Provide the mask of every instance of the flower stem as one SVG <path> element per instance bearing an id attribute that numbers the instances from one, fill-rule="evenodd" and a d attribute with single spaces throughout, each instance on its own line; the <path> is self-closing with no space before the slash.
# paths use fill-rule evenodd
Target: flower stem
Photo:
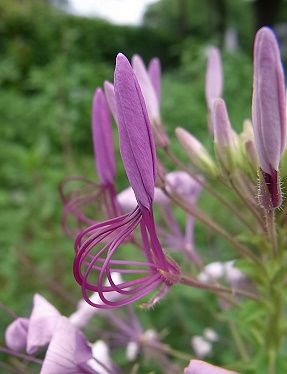
<path id="1" fill-rule="evenodd" d="M 240 254 L 244 257 L 247 257 L 251 259 L 256 263 L 258 263 L 261 267 L 261 263 L 257 256 L 253 254 L 250 250 L 237 241 L 234 237 L 230 235 L 220 226 L 209 217 L 204 214 L 204 213 L 194 206 L 189 205 L 177 195 L 174 193 L 170 193 L 163 187 L 163 192 L 172 200 L 178 204 L 184 210 L 192 215 L 200 221 L 209 227 L 214 231 L 219 234 L 232 244 L 239 254 Z"/>
<path id="2" fill-rule="evenodd" d="M 266 226 L 267 234 L 268 234 L 272 249 L 273 255 L 275 258 L 278 254 L 278 246 L 276 228 L 275 221 L 275 217 L 274 210 L 266 210 L 265 212 Z"/>
<path id="3" fill-rule="evenodd" d="M 193 278 L 183 275 L 182 275 L 179 281 L 180 284 L 182 284 L 190 286 L 195 288 L 208 290 L 212 292 L 219 293 L 226 293 L 228 294 L 242 296 L 247 297 L 253 300 L 261 303 L 262 301 L 258 296 L 250 292 L 244 290 L 227 288 L 227 287 L 211 285 L 203 283 Z"/>
<path id="4" fill-rule="evenodd" d="M 235 206 L 234 206 L 219 193 L 203 180 L 199 178 L 197 174 L 193 172 L 188 168 L 179 160 L 177 158 L 170 149 L 169 147 L 165 148 L 166 153 L 176 166 L 188 173 L 194 179 L 207 191 L 214 197 L 234 214 L 241 222 L 246 227 L 251 231 L 255 233 L 253 226 L 249 224 L 245 218 Z"/>

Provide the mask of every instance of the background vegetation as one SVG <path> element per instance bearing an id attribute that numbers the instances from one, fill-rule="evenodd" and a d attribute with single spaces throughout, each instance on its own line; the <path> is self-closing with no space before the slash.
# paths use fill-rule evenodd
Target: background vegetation
<path id="1" fill-rule="evenodd" d="M 73 244 L 61 231 L 61 205 L 58 192 L 58 185 L 65 176 L 80 175 L 95 179 L 90 128 L 90 115 L 92 95 L 96 87 L 102 85 L 105 79 L 112 80 L 115 55 L 120 51 L 130 57 L 137 52 L 147 61 L 154 55 L 160 57 L 164 69 L 162 115 L 169 134 L 178 150 L 173 132 L 177 125 L 184 126 L 209 147 L 210 143 L 207 128 L 207 114 L 204 96 L 204 80 L 206 60 L 206 48 L 211 44 L 223 46 L 225 84 L 224 93 L 234 127 L 240 131 L 244 119 L 250 117 L 251 90 L 252 86 L 251 47 L 255 25 L 259 23 L 250 1 L 229 1 L 224 2 L 224 14 L 220 14 L 220 8 L 212 6 L 214 1 L 182 1 L 163 0 L 149 8 L 145 17 L 145 25 L 139 28 L 114 26 L 102 20 L 81 18 L 69 15 L 41 0 L 0 0 L 0 119 L 0 233 L 1 258 L 0 265 L 0 301 L 18 314 L 28 315 L 31 308 L 32 296 L 35 292 L 43 294 L 66 314 L 73 310 L 73 302 L 80 297 L 80 292 L 72 277 Z M 191 301 L 190 290 L 180 289 L 170 294 L 161 305 L 149 313 L 139 312 L 141 318 L 147 326 L 154 326 L 160 331 L 168 326 L 167 340 L 176 348 L 191 353 L 190 336 L 201 333 L 204 328 L 211 325 L 224 337 L 215 348 L 213 360 L 223 363 L 234 359 L 236 352 L 224 350 L 228 344 L 229 334 L 220 320 L 213 321 L 210 316 L 216 312 L 218 306 L 209 295 L 195 291 Z M 195 233 L 196 245 L 210 261 L 225 252 L 225 258 L 233 258 L 228 247 L 205 228 L 197 224 Z M 226 221 L 225 212 L 207 195 L 203 193 L 200 204 L 221 222 Z M 232 53 L 224 48 L 224 34 L 230 25 L 238 32 L 238 48 Z M 0 309 L 0 342 L 3 338 L 4 327 L 11 321 Z M 128 185 L 119 160 L 118 178 L 118 189 Z M 285 1 L 281 4 L 280 18 L 284 13 Z M 228 217 L 228 226 L 234 225 L 232 218 Z M 174 308 L 167 307 L 171 301 Z"/>

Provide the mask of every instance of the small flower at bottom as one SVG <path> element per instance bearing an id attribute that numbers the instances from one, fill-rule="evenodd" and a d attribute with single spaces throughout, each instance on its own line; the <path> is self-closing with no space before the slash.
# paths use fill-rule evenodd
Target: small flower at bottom
<path id="1" fill-rule="evenodd" d="M 126 172 L 138 204 L 132 212 L 94 225 L 82 231 L 76 238 L 75 245 L 74 275 L 77 282 L 81 285 L 84 298 L 91 305 L 100 308 L 113 308 L 129 304 L 140 299 L 159 288 L 158 295 L 164 295 L 168 288 L 179 280 L 179 269 L 175 262 L 166 256 L 157 237 L 153 213 L 153 206 L 156 172 L 156 160 L 155 147 L 145 104 L 141 90 L 130 64 L 124 55 L 118 54 L 115 72 L 115 92 L 116 106 L 119 128 L 120 151 Z M 140 229 L 142 244 L 138 252 L 144 256 L 143 260 L 135 260 L 121 259 L 122 243 L 130 237 L 138 225 Z M 111 275 L 114 271 L 123 275 L 133 276 L 128 280 L 116 284 L 113 280 Z M 96 304 L 89 299 L 88 291 L 97 292 L 103 304 Z M 121 297 L 115 301 L 109 299 L 110 292 L 117 292 Z M 110 285 L 104 284 L 107 278 Z M 157 296 L 152 300 L 158 300 Z"/>
<path id="2" fill-rule="evenodd" d="M 189 366 L 184 370 L 184 374 L 239 374 L 236 372 L 232 371 L 212 365 L 206 362 L 199 360 L 191 360 Z"/>

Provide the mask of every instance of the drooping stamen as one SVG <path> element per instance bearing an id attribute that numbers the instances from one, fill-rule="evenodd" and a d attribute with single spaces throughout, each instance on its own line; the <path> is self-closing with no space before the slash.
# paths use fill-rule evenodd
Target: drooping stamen
<path id="1" fill-rule="evenodd" d="M 81 285 L 84 299 L 91 305 L 100 308 L 113 308 L 129 304 L 142 298 L 160 286 L 163 282 L 170 286 L 176 281 L 179 272 L 177 266 L 167 259 L 164 254 L 156 235 L 154 223 L 152 214 L 146 209 L 138 207 L 133 212 L 92 226 L 82 232 L 77 236 L 75 244 L 76 255 L 74 263 L 74 275 L 77 282 Z M 144 246 L 144 254 L 147 260 L 141 260 L 137 261 L 131 260 L 122 260 L 114 258 L 120 249 L 120 245 L 130 236 L 139 224 L 140 225 Z M 111 273 L 115 272 L 129 276 L 129 280 L 116 284 L 114 282 Z M 87 291 L 97 292 L 104 305 L 95 304 L 89 298 Z M 108 295 L 112 292 L 117 292 L 119 296 L 118 300 L 109 300 Z M 173 276 L 165 276 L 172 271 Z M 110 285 L 105 284 L 107 279 Z M 97 246 L 103 244 L 100 248 Z"/>
<path id="2" fill-rule="evenodd" d="M 99 185 L 85 178 L 76 176 L 65 178 L 61 183 L 59 189 L 64 208 L 62 219 L 62 226 L 65 233 L 70 237 L 75 237 L 78 232 L 84 227 L 92 225 L 101 220 L 103 216 L 111 218 L 120 214 L 120 208 L 116 198 L 116 193 L 113 185 Z M 76 187 L 75 183 L 82 184 Z M 74 221 L 73 223 L 71 220 L 71 216 Z"/>

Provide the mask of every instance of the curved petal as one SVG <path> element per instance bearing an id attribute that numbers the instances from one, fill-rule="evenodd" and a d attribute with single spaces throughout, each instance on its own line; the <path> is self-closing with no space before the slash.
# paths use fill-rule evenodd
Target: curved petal
<path id="1" fill-rule="evenodd" d="M 25 349 L 26 348 L 27 338 L 28 333 L 29 319 L 25 318 L 17 318 L 8 326 L 5 332 L 5 341 L 8 348 L 17 352 Z"/>

